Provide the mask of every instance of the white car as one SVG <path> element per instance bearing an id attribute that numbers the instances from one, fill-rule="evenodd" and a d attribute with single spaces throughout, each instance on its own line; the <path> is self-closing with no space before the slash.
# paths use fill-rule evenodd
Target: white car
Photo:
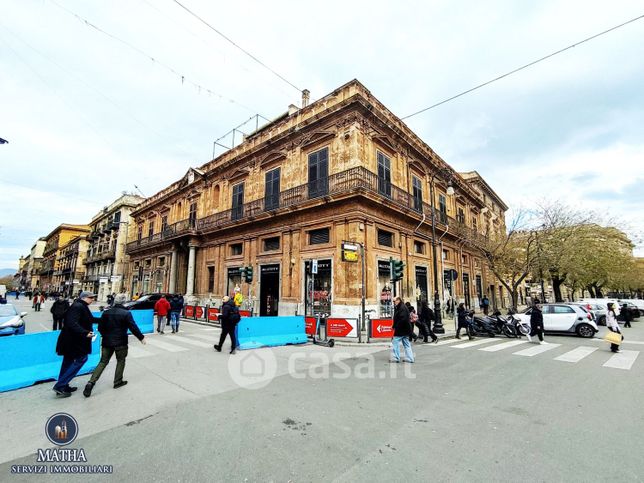
<path id="1" fill-rule="evenodd" d="M 559 303 L 553 304 L 543 304 L 541 307 L 543 314 L 544 332 L 576 334 L 581 337 L 587 338 L 591 338 L 598 332 L 598 328 L 591 314 L 581 306 L 572 304 Z M 525 311 L 518 315 L 523 322 L 530 323 L 530 315 L 533 308 L 529 308 Z"/>

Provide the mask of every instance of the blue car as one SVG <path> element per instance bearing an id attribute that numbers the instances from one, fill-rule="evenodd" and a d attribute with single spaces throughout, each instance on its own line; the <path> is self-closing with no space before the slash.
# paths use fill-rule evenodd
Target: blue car
<path id="1" fill-rule="evenodd" d="M 12 304 L 0 304 L 0 336 L 17 335 L 25 334 L 25 324 L 23 319 L 27 312 L 18 313 Z"/>

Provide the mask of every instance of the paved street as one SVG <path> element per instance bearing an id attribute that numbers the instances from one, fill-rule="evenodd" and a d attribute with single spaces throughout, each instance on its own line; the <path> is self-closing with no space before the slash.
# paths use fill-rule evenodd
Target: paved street
<path id="1" fill-rule="evenodd" d="M 399 481 L 638 481 L 644 477 L 641 401 L 644 394 L 641 382 L 644 371 L 644 324 L 637 322 L 627 330 L 623 353 L 612 355 L 604 342 L 573 337 L 547 337 L 547 346 L 507 339 L 445 340 L 436 345 L 416 345 L 417 364 L 388 364 L 389 351 L 383 347 L 286 347 L 240 352 L 233 356 L 211 349 L 219 330 L 185 322 L 179 335 L 151 335 L 147 347 L 133 341 L 126 371 L 129 386 L 115 390 L 110 386 L 115 364 L 110 365 L 88 400 L 79 393 L 68 399 L 56 400 L 48 383 L 0 395 L 6 434 L 19 435 L 0 448 L 0 472 L 4 481 L 45 481 L 33 475 L 5 477 L 14 464 L 35 464 L 35 449 L 49 447 L 42 432 L 46 419 L 57 411 L 67 411 L 79 421 L 80 437 L 72 446 L 86 450 L 89 464 L 113 464 L 115 478 L 142 481 L 230 480 L 235 481 L 369 481 L 385 479 Z M 276 377 L 250 379 L 252 389 L 239 387 L 239 363 L 259 354 L 265 373 Z M 70 477 L 48 476 L 47 481 L 66 480 Z M 87 375 L 75 380 L 82 390 Z M 105 477 L 87 476 L 89 481 Z"/>
<path id="2" fill-rule="evenodd" d="M 10 296 L 7 301 L 15 306 L 18 312 L 28 312 L 24 319 L 26 333 L 35 333 L 45 331 L 51 331 L 53 326 L 53 320 L 50 310 L 54 300 L 49 299 L 43 304 L 41 305 L 41 309 L 38 313 L 33 309 L 31 300 L 24 296 L 20 296 L 19 301 Z M 99 305 L 107 305 L 104 303 L 91 304 L 91 310 L 98 310 Z"/>

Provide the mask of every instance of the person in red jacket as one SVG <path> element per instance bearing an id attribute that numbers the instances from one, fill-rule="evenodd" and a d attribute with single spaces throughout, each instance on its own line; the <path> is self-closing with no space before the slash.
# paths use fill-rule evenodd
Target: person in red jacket
<path id="1" fill-rule="evenodd" d="M 157 316 L 157 332 L 164 335 L 164 329 L 166 325 L 166 319 L 171 308 L 170 304 L 164 295 L 155 303 L 154 310 Z"/>

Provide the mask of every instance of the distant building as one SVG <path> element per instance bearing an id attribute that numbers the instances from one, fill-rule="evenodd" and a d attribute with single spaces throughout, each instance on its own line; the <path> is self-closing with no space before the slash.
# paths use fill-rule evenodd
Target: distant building
<path id="1" fill-rule="evenodd" d="M 374 309 L 377 316 L 391 317 L 392 293 L 390 258 L 401 259 L 405 264 L 403 279 L 395 289 L 411 303 L 434 299 L 433 262 L 439 269 L 437 290 L 443 302 L 462 300 L 473 307 L 484 292 L 503 295 L 480 256 L 464 248 L 455 228 L 459 223 L 484 234 L 488 226 L 505 231 L 505 204 L 477 173 L 459 174 L 355 79 L 308 106 L 305 99 L 301 109 L 291 106 L 288 112 L 247 136 L 243 143 L 200 167 L 188 169 L 184 177 L 144 201 L 132 213 L 134 220 L 127 249 L 130 256 L 129 292 L 183 292 L 191 301 L 219 300 L 239 286 L 259 315 L 321 314 L 356 317 L 360 311 L 361 263 L 346 261 L 357 257 L 343 254 L 343 241 L 365 246 L 365 284 L 368 309 Z M 436 212 L 437 260 L 432 259 L 431 192 Z M 239 268 L 251 266 L 255 270 L 251 285 L 242 282 Z"/>
<path id="2" fill-rule="evenodd" d="M 88 243 L 86 239 L 86 235 L 80 235 L 71 239 L 70 241 L 60 248 L 52 283 L 55 291 L 67 296 L 76 296 L 81 290 L 81 281 L 85 274 L 85 267 L 84 263 L 87 255 Z"/>
<path id="3" fill-rule="evenodd" d="M 46 292 L 61 291 L 61 287 L 59 283 L 61 279 L 62 269 L 59 268 L 63 260 L 60 257 L 62 248 L 67 246 L 72 239 L 89 233 L 89 226 L 83 225 L 61 224 L 44 238 L 45 244 L 41 265 L 39 271 L 38 289 Z"/>
<path id="4" fill-rule="evenodd" d="M 130 213 L 145 199 L 137 195 L 125 193 L 116 200 L 93 217 L 89 225 L 91 230 L 88 236 L 88 250 L 85 262 L 86 272 L 82 282 L 83 290 L 95 292 L 98 296 L 98 301 L 106 301 L 107 295 L 113 292 L 118 293 L 122 291 L 128 265 L 126 250 L 128 228 L 132 225 Z"/>

